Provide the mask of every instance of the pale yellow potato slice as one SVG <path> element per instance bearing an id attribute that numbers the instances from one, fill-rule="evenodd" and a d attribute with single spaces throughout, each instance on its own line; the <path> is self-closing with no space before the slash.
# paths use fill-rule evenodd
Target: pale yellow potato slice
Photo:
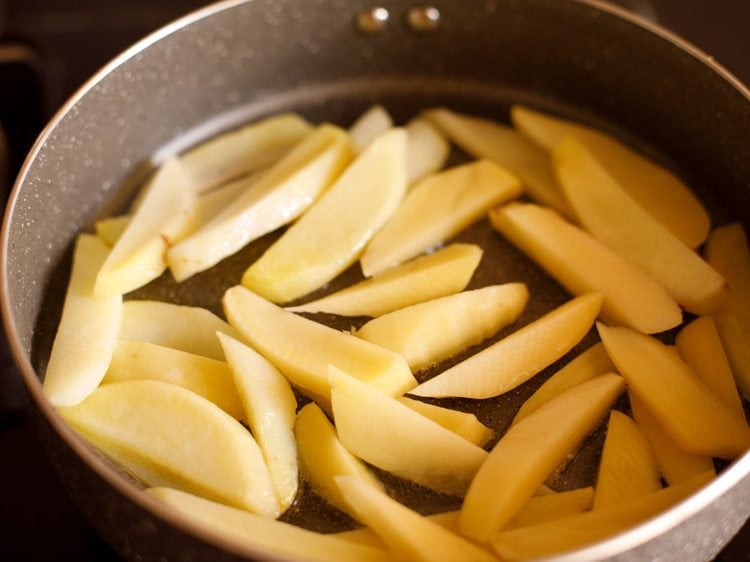
<path id="1" fill-rule="evenodd" d="M 299 482 L 298 473 L 297 446 L 293 430 L 296 419 L 297 402 L 289 382 L 278 370 L 259 354 L 241 342 L 218 331 L 217 335 L 222 346 L 242 403 L 249 427 L 260 447 L 271 477 L 282 512 L 290 506 L 296 497 Z"/>
<path id="2" fill-rule="evenodd" d="M 483 251 L 480 247 L 472 244 L 452 244 L 433 253 L 419 257 L 341 290 L 310 302 L 287 308 L 287 310 L 298 312 L 325 312 L 347 316 L 367 316 L 376 317 L 418 303 L 459 292 L 467 286 L 482 257 Z"/>
<path id="3" fill-rule="evenodd" d="M 223 361 L 224 354 L 216 335 L 217 330 L 240 340 L 241 336 L 238 330 L 208 310 L 198 307 L 146 300 L 133 300 L 124 302 L 122 321 L 118 336 L 119 340 L 144 341 Z"/>
<path id="4" fill-rule="evenodd" d="M 344 498 L 362 521 L 375 531 L 400 559 L 427 562 L 497 562 L 494 555 L 460 536 L 449 531 L 396 501 L 383 492 L 366 485 L 358 479 L 340 475 L 336 480 Z"/>
<path id="5" fill-rule="evenodd" d="M 480 447 L 484 447 L 492 436 L 492 430 L 480 422 L 474 414 L 419 401 L 402 395 L 397 400 L 419 413 Z"/>
<path id="6" fill-rule="evenodd" d="M 98 220 L 95 224 L 95 229 L 98 236 L 110 247 L 114 246 L 115 244 L 127 227 L 131 219 L 131 215 L 116 215 L 118 216 L 109 217 Z"/>
<path id="7" fill-rule="evenodd" d="M 308 403 L 299 411 L 294 429 L 298 447 L 300 468 L 304 479 L 308 482 L 314 491 L 332 505 L 356 518 L 356 514 L 344 499 L 334 479 L 335 477 L 344 475 L 362 480 L 365 484 L 383 490 L 383 485 L 363 462 L 349 452 L 339 441 L 336 430 L 319 406 L 314 403 Z"/>
<path id="8" fill-rule="evenodd" d="M 553 208 L 567 216 L 571 215 L 570 208 L 559 188 L 553 174 L 548 155 L 541 149 L 510 127 L 487 119 L 465 115 L 443 108 L 438 108 L 425 112 L 424 116 L 438 127 L 448 139 L 475 158 L 487 158 L 507 168 L 522 178 L 526 194 L 535 201 Z"/>
<path id="9" fill-rule="evenodd" d="M 167 258 L 171 272 L 177 281 L 182 281 L 199 272 L 208 269 L 254 240 L 296 219 L 335 181 L 350 161 L 352 154 L 347 134 L 339 128 L 329 125 L 321 125 L 279 160 L 256 181 L 251 178 L 252 184 L 232 203 L 210 221 L 168 251 Z"/>
<path id="10" fill-rule="evenodd" d="M 521 185 L 517 178 L 488 160 L 480 160 L 428 176 L 410 191 L 394 214 L 377 234 L 370 241 L 360 259 L 362 270 L 367 277 L 380 273 L 426 251 L 454 236 L 471 224 L 482 218 L 490 208 L 520 195 Z"/>
<path id="11" fill-rule="evenodd" d="M 517 423 L 535 411 L 544 404 L 564 391 L 604 373 L 616 371 L 614 366 L 601 343 L 597 343 L 573 359 L 542 384 L 523 404 L 516 415 L 512 423 Z"/>
<path id="12" fill-rule="evenodd" d="M 253 172 L 274 163 L 312 132 L 313 127 L 297 114 L 279 114 L 222 134 L 204 142 L 180 156 L 180 160 L 193 181 L 197 191 L 203 191 L 239 176 Z"/>
<path id="13" fill-rule="evenodd" d="M 693 455 L 682 450 L 664 430 L 656 419 L 634 392 L 629 391 L 629 398 L 634 419 L 651 445 L 661 473 L 665 479 L 670 485 L 674 485 L 704 473 L 715 471 L 712 459 L 706 456 Z"/>
<path id="14" fill-rule="evenodd" d="M 475 477 L 464 499 L 460 517 L 460 526 L 462 534 L 481 543 L 488 543 L 493 535 L 513 518 L 552 472 L 583 440 L 597 425 L 624 388 L 623 378 L 613 374 L 605 374 L 583 383 L 559 395 L 517 424 L 511 427 L 495 446 Z"/>
<path id="15" fill-rule="evenodd" d="M 406 360 L 413 372 L 428 367 L 492 336 L 503 327 L 513 323 L 520 316 L 529 298 L 528 290 L 523 283 L 509 283 L 467 291 L 417 304 L 392 312 L 368 322 L 355 332 L 356 336 L 401 354 Z"/>
<path id="16" fill-rule="evenodd" d="M 400 129 L 392 129 L 381 135 L 352 163 L 330 189 L 255 262 L 245 272 L 242 278 L 243 285 L 271 301 L 283 303 L 303 296 L 323 286 L 356 261 L 375 232 L 381 228 L 397 208 L 406 191 L 406 132 Z"/>
<path id="17" fill-rule="evenodd" d="M 289 559 L 317 562 L 394 562 L 392 553 L 382 548 L 358 544 L 340 538 L 335 535 L 318 533 L 285 522 L 269 519 L 176 490 L 162 487 L 148 489 L 146 493 L 169 506 L 196 527 L 207 530 L 216 536 L 231 541 L 248 549 L 248 554 L 256 559 L 271 553 Z"/>
<path id="18" fill-rule="evenodd" d="M 492 540 L 492 547 L 503 560 L 515 560 L 548 556 L 579 548 L 626 530 L 652 517 L 685 499 L 712 479 L 714 475 L 707 473 L 670 487 L 608 507 L 539 524 L 500 532 Z"/>
<path id="19" fill-rule="evenodd" d="M 398 401 L 335 367 L 331 366 L 329 372 L 333 416 L 339 438 L 344 446 L 353 454 L 372 465 L 406 479 L 445 493 L 459 496 L 464 493 L 479 467 L 487 457 L 486 451 Z"/>
<path id="20" fill-rule="evenodd" d="M 369 527 L 362 527 L 352 530 L 339 532 L 334 535 L 340 538 L 353 541 L 364 544 L 384 547 L 385 543 L 379 535 Z M 438 525 L 444 529 L 458 535 L 459 534 L 458 522 L 460 511 L 450 511 L 423 516 L 428 520 Z"/>
<path id="21" fill-rule="evenodd" d="M 661 484 L 658 464 L 652 447 L 634 420 L 619 411 L 613 410 L 610 415 L 596 483 L 593 508 L 600 509 L 617 505 L 629 499 L 649 494 L 661 488 Z"/>
<path id="22" fill-rule="evenodd" d="M 566 137 L 571 136 L 583 144 L 634 200 L 684 244 L 690 248 L 696 248 L 704 242 L 710 229 L 710 218 L 704 207 L 690 189 L 673 173 L 631 149 L 613 137 L 596 129 L 516 105 L 511 110 L 511 120 L 519 131 L 542 148 L 550 152 Z"/>
<path id="23" fill-rule="evenodd" d="M 492 226 L 545 270 L 570 292 L 579 295 L 594 291 L 602 292 L 603 298 L 601 313 L 604 317 L 646 333 L 661 332 L 679 325 L 682 320 L 682 313 L 679 307 L 662 286 L 651 277 L 625 260 L 613 250 L 586 232 L 566 221 L 553 210 L 530 204 L 511 204 L 490 212 L 489 216 Z"/>
<path id="24" fill-rule="evenodd" d="M 716 324 L 737 384 L 746 398 L 750 399 L 750 253 L 745 233 L 739 222 L 730 225 L 719 227 L 711 233 L 705 251 L 708 263 L 725 277 L 730 288 L 729 295 L 722 307 L 715 314 Z"/>
<path id="25" fill-rule="evenodd" d="M 328 365 L 332 364 L 348 372 L 383 392 L 398 396 L 414 387 L 416 382 L 405 360 L 398 354 L 334 329 L 284 310 L 239 285 L 226 290 L 223 300 L 224 311 L 231 324 L 237 327 L 248 342 L 296 385 L 316 400 L 325 409 L 329 408 L 330 387 L 328 379 Z"/>
<path id="26" fill-rule="evenodd" d="M 101 384 L 132 380 L 158 380 L 179 385 L 200 395 L 215 404 L 236 419 L 243 420 L 245 415 L 232 375 L 226 362 L 172 348 L 141 341 L 119 340 L 106 373 Z"/>
<path id="27" fill-rule="evenodd" d="M 503 527 L 504 530 L 534 525 L 577 514 L 583 513 L 591 509 L 594 498 L 594 488 L 586 487 L 540 496 L 531 497 L 512 519 Z"/>
<path id="28" fill-rule="evenodd" d="M 720 397 L 744 419 L 745 414 L 735 381 L 713 317 L 701 317 L 694 320 L 680 331 L 675 340 L 676 347 L 681 357 L 692 370 L 714 393 Z"/>
<path id="29" fill-rule="evenodd" d="M 361 153 L 371 144 L 373 140 L 386 131 L 394 126 L 393 120 L 387 110 L 380 105 L 373 105 L 358 118 L 351 126 L 348 131 L 353 147 L 357 153 Z"/>
<path id="30" fill-rule="evenodd" d="M 617 252 L 624 258 L 650 275 L 665 288 L 678 304 L 697 314 L 711 314 L 717 310 L 726 296 L 726 284 L 722 276 L 650 215 L 633 199 L 581 143 L 570 137 L 559 144 L 553 152 L 553 166 L 561 186 L 581 224 L 596 237 Z"/>
<path id="31" fill-rule="evenodd" d="M 624 327 L 610 327 L 597 323 L 599 334 L 610 357 L 634 393 L 639 397 L 665 430 L 683 450 L 694 454 L 732 459 L 744 453 L 750 446 L 750 428 L 742 417 L 728 406 L 703 383 L 679 357 L 673 349 L 650 336 L 644 335 Z"/>
<path id="32" fill-rule="evenodd" d="M 127 293 L 146 284 L 161 275 L 166 268 L 165 253 L 168 247 L 176 243 L 192 228 L 191 224 L 194 217 L 195 197 L 189 177 L 176 159 L 169 159 L 158 170 L 153 180 L 148 186 L 140 205 L 117 240 L 100 270 L 96 281 L 95 292 L 102 296 Z"/>
<path id="33" fill-rule="evenodd" d="M 96 389 L 106 372 L 115 349 L 122 316 L 122 297 L 118 295 L 100 297 L 94 295 L 94 286 L 97 275 L 110 250 L 103 241 L 94 235 L 80 234 L 76 240 L 71 274 L 63 306 L 62 315 L 57 329 L 43 383 L 43 392 L 54 406 L 71 406 L 80 402 Z"/>
<path id="34" fill-rule="evenodd" d="M 441 169 L 445 164 L 450 153 L 450 146 L 447 140 L 434 125 L 424 118 L 414 118 L 405 125 L 408 136 L 407 151 L 407 175 L 409 184 L 413 185 L 428 175 Z"/>
<path id="35" fill-rule="evenodd" d="M 152 467 L 180 484 L 179 488 L 269 517 L 278 517 L 279 508 L 271 479 L 258 446 L 250 433 L 237 421 L 209 401 L 182 387 L 161 381 L 138 380 L 103 385 L 78 405 L 57 410 L 76 431 L 96 445 L 100 442 L 118 451 L 132 463 Z"/>
<path id="36" fill-rule="evenodd" d="M 428 397 L 448 397 L 487 398 L 502 394 L 518 386 L 560 358 L 577 344 L 588 332 L 600 310 L 602 296 L 598 293 L 590 293 L 571 300 L 547 314 L 411 390 L 411 394 Z"/>

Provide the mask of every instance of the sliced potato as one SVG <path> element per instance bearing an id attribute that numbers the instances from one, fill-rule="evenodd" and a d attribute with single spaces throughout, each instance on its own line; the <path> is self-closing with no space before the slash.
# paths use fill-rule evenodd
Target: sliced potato
<path id="1" fill-rule="evenodd" d="M 378 533 L 395 554 L 403 559 L 427 562 L 454 562 L 459 560 L 470 562 L 496 562 L 495 556 L 458 535 L 454 534 L 396 501 L 383 492 L 366 485 L 357 479 L 345 476 L 338 476 L 336 481 L 344 498 L 362 521 Z"/>
<path id="2" fill-rule="evenodd" d="M 97 388 L 106 372 L 115 349 L 122 316 L 122 297 L 117 294 L 110 296 L 95 296 L 94 287 L 98 273 L 108 254 L 109 250 L 105 243 L 95 235 L 81 234 L 76 240 L 71 274 L 63 306 L 62 316 L 56 332 L 43 383 L 44 394 L 54 406 L 72 406 L 82 401 Z"/>
<path id="3" fill-rule="evenodd" d="M 492 539 L 492 547 L 503 560 L 512 560 L 541 557 L 558 554 L 584 546 L 625 530 L 642 522 L 688 497 L 712 479 L 713 475 L 709 473 L 700 475 L 682 483 L 636 498 L 625 501 L 613 506 L 563 518 L 532 526 L 502 531 Z"/>
<path id="4" fill-rule="evenodd" d="M 254 512 L 267 517 L 278 517 L 279 508 L 271 479 L 258 446 L 250 433 L 238 422 L 209 401 L 179 386 L 159 381 L 138 380 L 103 385 L 78 405 L 58 409 L 60 415 L 77 431 L 96 446 L 100 444 L 120 452 L 119 460 L 128 459 L 126 467 L 142 465 L 176 483 L 180 489 Z"/>
<path id="5" fill-rule="evenodd" d="M 503 530 L 534 525 L 572 515 L 583 513 L 591 509 L 594 499 L 594 490 L 591 486 L 557 493 L 531 497 L 512 519 L 503 527 Z"/>
<path id="6" fill-rule="evenodd" d="M 413 372 L 417 371 L 449 357 L 492 336 L 503 327 L 512 323 L 520 316 L 528 300 L 528 291 L 523 283 L 509 283 L 502 285 L 495 285 L 443 297 L 397 310 L 368 322 L 355 332 L 356 336 L 401 354 L 406 360 Z"/>
<path id="7" fill-rule="evenodd" d="M 380 489 L 384 487 L 365 464 L 346 449 L 339 440 L 336 430 L 319 406 L 314 403 L 308 403 L 299 411 L 294 431 L 298 445 L 300 466 L 303 476 L 315 492 L 332 505 L 356 518 L 356 514 L 344 499 L 334 479 L 338 476 L 347 476 L 359 479 L 368 485 Z"/>
<path id="8" fill-rule="evenodd" d="M 455 396 L 473 398 L 486 398 L 502 394 L 518 386 L 561 357 L 576 345 L 588 332 L 600 310 L 602 296 L 598 293 L 591 293 L 573 299 L 549 313 L 416 387 L 410 393 L 418 396 L 441 397 Z"/>
<path id="9" fill-rule="evenodd" d="M 743 406 L 725 353 L 713 317 L 701 317 L 694 320 L 680 331 L 675 340 L 676 347 L 680 355 L 685 362 L 710 390 L 720 397 L 741 416 L 745 416 Z"/>
<path id="10" fill-rule="evenodd" d="M 629 390 L 629 398 L 634 418 L 652 447 L 660 470 L 666 481 L 672 486 L 704 473 L 715 471 L 712 459 L 706 456 L 693 455 L 682 450 L 664 430 L 659 423 L 635 393 Z"/>
<path id="11" fill-rule="evenodd" d="M 561 393 L 579 384 L 602 374 L 615 371 L 614 366 L 601 343 L 597 343 L 572 360 L 547 380 L 523 404 L 513 420 L 513 424 L 517 423 L 535 411 L 550 400 Z"/>
<path id="12" fill-rule="evenodd" d="M 348 316 L 367 316 L 376 317 L 418 303 L 459 292 L 464 289 L 469 282 L 481 259 L 483 251 L 478 246 L 471 244 L 453 244 L 430 254 L 420 257 L 341 290 L 310 302 L 287 308 L 287 310 L 298 312 L 325 312 Z"/>
<path id="13" fill-rule="evenodd" d="M 132 300 L 124 302 L 122 322 L 118 336 L 119 340 L 142 341 L 173 348 L 223 361 L 224 354 L 216 335 L 217 331 L 241 339 L 239 331 L 211 312 L 202 308 L 148 300 Z"/>
<path id="14" fill-rule="evenodd" d="M 482 217 L 491 207 L 518 196 L 521 192 L 521 184 L 516 177 L 488 160 L 480 160 L 428 176 L 410 191 L 394 214 L 383 227 L 370 241 L 360 259 L 363 273 L 368 277 L 382 272 L 442 243 Z"/>
<path id="15" fill-rule="evenodd" d="M 450 146 L 448 142 L 438 129 L 425 119 L 421 118 L 415 118 L 408 122 L 405 127 L 408 135 L 407 156 L 407 177 L 410 185 L 414 185 L 428 175 L 441 169 L 445 164 L 450 153 Z"/>
<path id="16" fill-rule="evenodd" d="M 261 449 L 272 480 L 282 513 L 290 506 L 296 497 L 298 486 L 298 474 L 297 447 L 293 430 L 295 424 L 297 402 L 288 380 L 272 365 L 256 352 L 239 341 L 224 334 L 217 333 L 222 346 L 242 403 L 248 424 Z"/>
<path id="17" fill-rule="evenodd" d="M 614 251 L 586 232 L 569 223 L 552 210 L 529 204 L 511 204 L 490 212 L 489 216 L 491 224 L 574 295 L 597 291 L 603 294 L 601 315 L 645 333 L 661 332 L 676 326 L 682 322 L 682 313 L 679 307 L 662 286 L 644 272 L 627 262 Z"/>
<path id="18" fill-rule="evenodd" d="M 252 513 L 223 505 L 189 494 L 176 490 L 162 487 L 148 489 L 147 493 L 169 506 L 186 519 L 198 527 L 205 529 L 218 536 L 246 547 L 253 556 L 259 556 L 263 553 L 272 552 L 284 557 L 317 562 L 350 562 L 354 560 L 365 562 L 392 562 L 392 553 L 381 548 L 353 543 L 329 534 L 316 533 L 285 522 L 260 517 Z"/>
<path id="19" fill-rule="evenodd" d="M 104 384 L 129 380 L 158 380 L 178 385 L 190 390 L 212 402 L 237 420 L 245 420 L 245 414 L 232 375 L 226 362 L 172 348 L 141 341 L 133 341 L 119 340 L 102 383 Z"/>
<path id="20" fill-rule="evenodd" d="M 454 143 L 471 155 L 477 158 L 487 158 L 507 168 L 522 178 L 526 194 L 535 201 L 553 208 L 567 216 L 571 216 L 570 209 L 555 180 L 547 154 L 512 128 L 487 119 L 465 115 L 443 108 L 438 108 L 425 112 L 425 117 L 432 122 Z"/>
<path id="21" fill-rule="evenodd" d="M 612 374 L 605 374 L 583 383 L 559 395 L 517 424 L 511 427 L 495 446 L 475 477 L 464 499 L 460 517 L 461 534 L 481 543 L 488 543 L 495 532 L 502 528 L 524 505 L 549 475 L 578 444 L 595 428 L 625 386 L 622 377 Z"/>
<path id="22" fill-rule="evenodd" d="M 487 456 L 486 451 L 398 401 L 335 367 L 331 366 L 329 371 L 332 407 L 336 428 L 342 444 L 355 455 L 372 465 L 401 477 L 445 493 L 459 496 L 464 493 L 479 467 Z"/>
<path id="23" fill-rule="evenodd" d="M 649 494 L 661 488 L 660 474 L 654 452 L 650 444 L 636 423 L 628 416 L 614 409 L 610 414 L 606 437 L 599 467 L 593 509 L 599 509 L 614 506 L 630 499 Z"/>
<path id="24" fill-rule="evenodd" d="M 255 182 L 244 190 L 243 194 L 209 222 L 176 245 L 169 249 L 167 258 L 171 272 L 177 281 L 182 281 L 199 272 L 205 270 L 238 251 L 250 242 L 296 219 L 334 182 L 351 159 L 352 155 L 348 137 L 345 132 L 334 126 L 322 125 L 298 144 Z"/>
<path id="25" fill-rule="evenodd" d="M 710 235 L 706 248 L 706 257 L 709 264 L 725 277 L 730 288 L 729 295 L 722 307 L 716 312 L 715 317 L 718 330 L 737 384 L 746 398 L 750 399 L 750 252 L 744 230 L 738 222 L 714 230 Z"/>
<path id="26" fill-rule="evenodd" d="M 109 217 L 98 220 L 95 224 L 95 229 L 98 236 L 110 247 L 114 246 L 115 244 L 127 227 L 131 219 L 131 215 L 116 215 L 118 216 Z"/>
<path id="27" fill-rule="evenodd" d="M 328 379 L 328 365 L 334 365 L 388 394 L 399 395 L 415 386 L 416 382 L 404 359 L 398 354 L 287 311 L 267 301 L 241 286 L 235 286 L 226 291 L 223 300 L 224 310 L 229 321 L 238 328 L 247 341 L 296 385 L 316 400 L 325 409 L 329 408 L 330 387 Z"/>
<path id="28" fill-rule="evenodd" d="M 726 296 L 726 285 L 723 277 L 644 210 L 582 144 L 570 137 L 559 144 L 553 152 L 553 166 L 561 186 L 580 223 L 591 233 L 626 259 L 656 279 L 681 306 L 697 314 L 711 314 L 719 308 Z"/>
<path id="29" fill-rule="evenodd" d="M 274 163 L 301 141 L 312 131 L 313 127 L 298 115 L 286 113 L 274 116 L 227 132 L 202 143 L 180 156 L 180 160 L 194 183 L 196 191 L 204 191 L 236 177 L 256 171 Z"/>
<path id="30" fill-rule="evenodd" d="M 381 135 L 353 162 L 331 188 L 253 264 L 243 273 L 242 284 L 253 291 L 274 302 L 287 302 L 303 296 L 324 285 L 356 261 L 375 232 L 382 227 L 398 206 L 406 190 L 406 132 L 400 129 L 393 129 Z"/>
<path id="31" fill-rule="evenodd" d="M 484 447 L 492 436 L 492 430 L 480 422 L 474 414 L 415 400 L 404 396 L 396 398 L 402 403 L 419 413 L 480 447 Z"/>
<path id="32" fill-rule="evenodd" d="M 393 121 L 389 113 L 380 105 L 373 105 L 359 117 L 349 129 L 349 134 L 353 147 L 357 153 L 363 152 L 372 142 L 376 138 L 381 134 L 394 126 Z"/>
<path id="33" fill-rule="evenodd" d="M 652 337 L 638 333 L 626 327 L 608 327 L 598 322 L 599 334 L 610 357 L 633 391 L 643 402 L 669 435 L 686 451 L 697 455 L 712 456 L 732 459 L 744 453 L 750 446 L 750 429 L 744 419 L 707 388 L 681 359 L 674 350 Z"/>
<path id="34" fill-rule="evenodd" d="M 178 242 L 191 228 L 191 222 L 194 218 L 195 200 L 190 178 L 176 159 L 169 159 L 162 165 L 149 185 L 138 208 L 117 240 L 102 266 L 96 280 L 95 292 L 102 296 L 127 293 L 140 287 L 159 277 L 166 269 L 165 253 L 168 247 Z"/>
<path id="35" fill-rule="evenodd" d="M 690 248 L 696 248 L 706 240 L 710 227 L 710 219 L 707 212 L 698 199 L 686 185 L 670 171 L 634 151 L 610 135 L 589 127 L 517 105 L 511 109 L 511 119 L 518 130 L 539 146 L 550 152 L 566 137 L 571 136 L 584 145 L 635 201 L 684 244 Z"/>

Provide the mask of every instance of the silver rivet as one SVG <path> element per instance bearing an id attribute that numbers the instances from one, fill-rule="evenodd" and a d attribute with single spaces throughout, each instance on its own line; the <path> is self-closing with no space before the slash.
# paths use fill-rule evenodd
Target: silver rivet
<path id="1" fill-rule="evenodd" d="M 439 26 L 441 15 L 438 9 L 432 6 L 415 6 L 408 9 L 406 18 L 408 25 L 413 31 L 422 32 L 427 32 L 435 30 Z"/>
<path id="2" fill-rule="evenodd" d="M 385 27 L 389 18 L 389 14 L 388 10 L 382 7 L 374 7 L 358 13 L 356 23 L 359 30 L 366 33 L 377 33 L 382 31 Z"/>

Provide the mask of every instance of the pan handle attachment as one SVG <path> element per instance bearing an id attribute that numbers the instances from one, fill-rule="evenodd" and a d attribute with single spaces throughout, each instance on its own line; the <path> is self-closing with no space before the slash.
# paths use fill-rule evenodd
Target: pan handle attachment
<path id="1" fill-rule="evenodd" d="M 409 7 L 405 15 L 405 20 L 408 27 L 413 31 L 419 33 L 424 33 L 434 31 L 439 27 L 441 19 L 441 15 L 439 11 L 436 7 L 427 5 Z M 388 24 L 390 19 L 390 14 L 388 10 L 381 6 L 377 6 L 360 11 L 356 17 L 356 26 L 359 31 L 368 34 L 375 34 L 384 31 Z"/>

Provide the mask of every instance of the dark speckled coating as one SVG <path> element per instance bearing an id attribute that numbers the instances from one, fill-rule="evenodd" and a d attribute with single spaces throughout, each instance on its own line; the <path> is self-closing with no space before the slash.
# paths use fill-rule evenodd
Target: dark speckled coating
<path id="1" fill-rule="evenodd" d="M 390 10 L 390 18 L 380 33 L 363 34 L 355 26 L 358 12 L 375 4 L 359 0 L 256 0 L 218 4 L 158 32 L 113 62 L 74 97 L 41 136 L 22 171 L 8 207 L 3 234 L 3 310 L 16 358 L 39 410 L 40 425 L 53 460 L 79 506 L 110 542 L 129 559 L 222 560 L 235 554 L 271 559 L 271 553 L 252 553 L 212 538 L 165 511 L 72 435 L 44 399 L 39 384 L 67 280 L 71 243 L 77 232 L 122 203 L 139 178 L 165 156 L 239 123 L 285 109 L 296 109 L 310 119 L 348 123 L 373 102 L 383 103 L 399 121 L 437 103 L 505 120 L 510 103 L 520 101 L 587 121 L 612 131 L 679 171 L 705 200 L 717 222 L 735 219 L 750 225 L 750 103 L 749 92 L 691 48 L 659 30 L 604 5 L 554 0 L 432 1 L 442 14 L 439 27 L 430 33 L 414 33 L 404 21 L 410 2 L 388 0 L 376 3 Z M 714 555 L 750 514 L 750 455 L 746 454 L 688 503 L 647 525 L 574 555 L 571 560 L 613 556 L 620 560 L 667 559 L 703 560 Z M 231 268 L 178 288 L 165 281 L 157 290 L 175 300 L 215 306 L 217 293 L 233 274 Z M 540 307 L 550 308 L 565 295 L 537 272 L 532 274 Z M 483 267 L 512 262 L 507 274 L 529 267 L 509 249 L 499 249 L 498 257 Z M 481 239 L 493 234 L 479 226 L 467 235 Z M 506 399 L 518 403 L 531 386 Z M 530 307 L 525 320 L 541 314 L 541 308 Z M 493 420 L 500 428 L 508 419 Z"/>

